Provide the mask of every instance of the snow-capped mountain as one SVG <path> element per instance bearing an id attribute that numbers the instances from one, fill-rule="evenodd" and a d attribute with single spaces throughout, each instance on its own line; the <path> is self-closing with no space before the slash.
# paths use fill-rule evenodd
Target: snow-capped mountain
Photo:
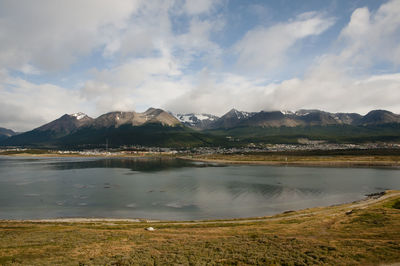
<path id="1" fill-rule="evenodd" d="M 153 108 L 149 108 L 148 110 L 142 113 L 134 112 L 135 111 L 127 112 L 115 111 L 104 114 L 95 119 L 91 124 L 93 126 L 97 128 L 108 127 L 118 127 L 122 125 L 127 125 L 138 126 L 143 125 L 149 123 L 157 123 L 168 126 L 175 126 L 181 123 L 176 118 L 168 113 L 160 109 Z"/>
<path id="2" fill-rule="evenodd" d="M 79 112 L 78 113 L 70 114 L 70 116 L 76 117 L 77 120 L 80 120 L 86 118 L 84 117 L 88 117 L 85 113 Z"/>
<path id="3" fill-rule="evenodd" d="M 395 139 L 399 136 L 400 115 L 384 110 L 374 110 L 363 116 L 355 113 L 333 113 L 317 110 L 300 110 L 296 112 L 284 111 L 272 111 L 246 112 L 232 109 L 221 117 L 208 114 L 197 114 L 193 113 L 173 115 L 160 109 L 150 108 L 146 111 L 141 113 L 133 112 L 123 112 L 117 111 L 104 114 L 95 119 L 91 118 L 83 113 L 66 114 L 57 119 L 42 126 L 27 132 L 15 135 L 11 130 L 0 129 L 0 138 L 3 133 L 3 140 L 0 139 L 0 145 L 9 146 L 39 145 L 99 145 L 109 140 L 115 145 L 135 144 L 140 145 L 170 145 L 184 146 L 190 143 L 198 145 L 209 144 L 208 139 L 213 139 L 220 143 L 226 139 L 218 135 L 225 131 L 229 133 L 231 129 L 238 128 L 237 132 L 248 132 L 259 131 L 255 128 L 272 128 L 307 127 L 312 137 L 319 134 L 321 129 L 326 130 L 335 129 L 328 134 L 336 135 L 339 129 L 349 130 L 349 136 L 353 137 L 361 127 L 363 133 L 368 132 L 377 135 L 376 126 L 381 127 L 387 125 L 386 129 L 390 133 L 389 137 Z M 200 130 L 210 130 L 204 136 Z M 196 132 L 186 127 L 199 130 Z M 216 129 L 217 135 L 212 136 Z M 381 138 L 378 134 L 377 139 Z"/>
<path id="4" fill-rule="evenodd" d="M 202 113 L 203 114 L 188 113 L 190 114 L 176 114 L 175 117 L 184 125 L 193 128 L 199 129 L 203 129 L 207 128 L 214 122 L 220 118 L 214 115 Z"/>
<path id="5" fill-rule="evenodd" d="M 239 124 L 243 121 L 245 121 L 252 117 L 255 113 L 236 110 L 237 109 L 232 109 L 217 120 L 210 124 L 210 128 L 230 128 L 234 127 Z"/>

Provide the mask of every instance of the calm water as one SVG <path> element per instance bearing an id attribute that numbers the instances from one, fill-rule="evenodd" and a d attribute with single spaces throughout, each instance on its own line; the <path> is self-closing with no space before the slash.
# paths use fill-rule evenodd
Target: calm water
<path id="1" fill-rule="evenodd" d="M 329 205 L 361 199 L 367 194 L 388 189 L 400 189 L 400 170 L 392 169 L 307 167 L 214 165 L 176 160 L 146 159 L 96 159 L 74 158 L 24 158 L 0 157 L 0 219 L 23 219 L 69 217 L 149 218 L 154 219 L 183 220 L 262 216 L 293 210 L 316 206 Z"/>

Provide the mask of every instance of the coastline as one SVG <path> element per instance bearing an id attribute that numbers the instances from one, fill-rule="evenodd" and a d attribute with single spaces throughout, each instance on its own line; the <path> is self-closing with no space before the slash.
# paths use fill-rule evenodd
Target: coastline
<path id="1" fill-rule="evenodd" d="M 400 161 L 392 161 L 390 160 L 384 161 L 358 160 L 359 161 L 351 160 L 353 161 L 333 160 L 314 160 L 310 161 L 300 160 L 290 161 L 258 160 L 240 160 L 218 159 L 199 158 L 181 157 L 177 157 L 184 160 L 211 163 L 227 164 L 248 165 L 259 165 L 282 166 L 301 166 L 340 167 L 381 167 L 400 168 Z"/>
<path id="2" fill-rule="evenodd" d="M 0 156 L 9 157 L 55 158 L 124 158 L 157 158 L 180 159 L 189 161 L 210 163 L 225 164 L 250 165 L 292 166 L 343 167 L 375 167 L 400 168 L 400 156 L 362 156 L 360 155 L 344 156 L 269 156 L 265 158 L 253 158 L 252 156 L 244 155 L 239 158 L 229 155 L 207 156 L 183 156 L 167 154 L 159 154 L 155 153 L 147 154 L 111 154 L 107 155 L 99 154 L 100 155 L 92 154 L 88 155 L 80 154 L 69 154 L 47 153 L 40 154 L 22 153 L 18 153 L 14 154 L 0 154 Z"/>
<path id="3" fill-rule="evenodd" d="M 134 264 L 149 265 L 159 264 L 164 265 L 214 264 L 273 265 L 375 265 L 400 263 L 400 191 L 387 191 L 385 195 L 377 198 L 370 198 L 350 203 L 325 207 L 319 207 L 295 211 L 290 211 L 272 216 L 243 219 L 177 222 L 173 221 L 132 221 L 124 219 L 52 220 L 34 221 L 18 221 L 0 220 L 0 265 L 130 265 Z"/>
<path id="4" fill-rule="evenodd" d="M 146 223 L 159 224 L 192 224 L 215 223 L 229 223 L 242 222 L 266 221 L 272 219 L 278 219 L 283 216 L 286 217 L 292 217 L 305 212 L 309 214 L 316 212 L 320 213 L 323 210 L 329 210 L 333 208 L 348 209 L 358 207 L 364 207 L 375 204 L 385 199 L 396 197 L 400 197 L 400 191 L 392 190 L 387 190 L 382 192 L 369 195 L 367 195 L 362 199 L 350 202 L 340 203 L 327 206 L 321 206 L 313 207 L 297 210 L 290 210 L 275 214 L 266 216 L 223 219 L 188 220 L 177 221 L 169 220 L 158 220 L 142 218 L 86 218 L 82 217 L 60 218 L 29 219 L 0 219 L 0 222 L 20 222 L 43 223 L 86 223 L 109 222 Z"/>

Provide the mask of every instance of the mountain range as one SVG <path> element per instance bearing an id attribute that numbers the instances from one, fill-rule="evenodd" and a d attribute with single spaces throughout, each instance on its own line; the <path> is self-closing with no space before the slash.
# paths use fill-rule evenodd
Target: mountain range
<path id="1" fill-rule="evenodd" d="M 220 146 L 245 145 L 251 142 L 276 143 L 296 143 L 299 138 L 306 138 L 339 142 L 392 141 L 400 140 L 400 115 L 384 110 L 374 110 L 364 116 L 354 113 L 331 113 L 319 110 L 277 111 L 246 112 L 233 109 L 220 117 L 209 114 L 179 114 L 175 115 L 160 109 L 150 108 L 143 113 L 135 112 L 109 112 L 94 119 L 83 113 L 66 114 L 51 122 L 25 133 L 17 134 L 11 130 L 0 128 L 0 145 L 7 146 L 88 147 L 135 145 L 171 147 Z M 231 142 L 232 138 L 238 140 L 236 144 Z"/>
<path id="2" fill-rule="evenodd" d="M 220 117 L 204 114 L 198 115 L 194 114 L 184 115 L 181 114 L 176 117 L 185 125 L 194 128 L 203 130 L 206 129 L 231 128 L 248 126 L 255 127 L 287 127 L 310 126 L 345 125 L 360 126 L 375 125 L 391 123 L 400 123 L 400 115 L 384 110 L 374 110 L 363 116 L 356 113 L 331 113 L 318 110 L 300 110 L 296 112 L 286 111 L 271 111 L 249 112 L 240 111 L 233 109 Z"/>

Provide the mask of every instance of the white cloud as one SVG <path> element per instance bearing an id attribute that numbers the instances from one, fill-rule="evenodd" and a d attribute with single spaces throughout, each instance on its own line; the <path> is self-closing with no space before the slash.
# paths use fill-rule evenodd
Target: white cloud
<path id="1" fill-rule="evenodd" d="M 303 76 L 292 77 L 287 80 L 273 83 L 265 78 L 265 73 L 281 69 L 297 44 L 307 41 L 307 37 L 320 35 L 334 24 L 334 19 L 314 12 L 304 13 L 284 23 L 278 23 L 269 27 L 257 27 L 249 31 L 229 50 L 225 50 L 218 44 L 212 41 L 212 37 L 226 29 L 225 17 L 216 12 L 223 1 L 155 1 L 125 0 L 114 2 L 106 0 L 70 1 L 41 0 L 37 1 L 14 1 L 0 0 L 0 126 L 20 130 L 30 129 L 56 118 L 63 114 L 82 111 L 94 116 L 114 110 L 142 110 L 150 106 L 163 108 L 176 112 L 203 112 L 221 115 L 233 107 L 238 109 L 251 111 L 285 109 L 318 108 L 330 111 L 351 111 L 366 112 L 372 109 L 380 108 L 400 112 L 400 75 L 398 69 L 400 56 L 400 0 L 389 1 L 373 12 L 365 8 L 355 9 L 348 24 L 343 28 L 330 52 L 317 58 L 306 70 Z M 79 80 L 83 85 L 73 90 L 44 82 L 30 82 L 17 77 L 22 73 L 35 76 L 39 80 L 45 72 L 67 67 L 87 55 L 91 55 L 96 50 L 106 58 L 107 66 L 96 66 L 91 72 L 89 80 Z M 379 74 L 375 67 L 381 63 L 393 66 L 393 74 Z M 234 65 L 255 74 L 234 74 Z"/>
<path id="2" fill-rule="evenodd" d="M 265 83 L 265 80 L 259 79 L 251 79 L 238 75 L 227 73 L 213 73 L 204 68 L 197 76 L 191 77 L 185 92 L 173 99 L 165 102 L 163 107 L 176 113 L 184 113 L 188 112 L 207 113 L 221 115 L 233 108 L 250 111 L 258 111 L 263 109 L 265 100 L 265 87 L 259 84 Z"/>
<path id="3" fill-rule="evenodd" d="M 375 12 L 371 14 L 367 7 L 356 9 L 352 14 L 350 22 L 342 31 L 339 38 L 344 48 L 337 59 L 340 62 L 361 70 L 370 68 L 375 64 L 383 62 L 387 62 L 399 65 L 400 61 L 400 0 L 394 0 L 384 4 Z"/>
<path id="4" fill-rule="evenodd" d="M 222 1 L 216 0 L 200 0 L 202 1 L 196 0 L 186 0 L 184 7 L 184 8 L 187 13 L 191 15 L 195 15 L 208 12 L 214 7 Z"/>
<path id="5" fill-rule="evenodd" d="M 82 1 L 76 0 L 62 1 L 44 0 L 34 1 L 24 0 L 20 1 L 2 0 L 0 11 L 0 60 L 2 66 L 18 70 L 27 64 L 49 71 L 67 67 L 79 57 L 87 55 L 95 48 L 103 45 L 106 40 L 106 33 L 118 30 L 126 26 L 126 21 L 139 5 L 138 1 L 134 0 L 109 1 L 105 0 L 88 0 Z"/>
<path id="6" fill-rule="evenodd" d="M 114 110 L 129 111 L 134 110 L 141 106 L 158 106 L 165 101 L 179 94 L 180 88 L 179 82 L 182 74 L 176 61 L 166 50 L 160 57 L 135 58 L 117 67 L 106 70 L 93 70 L 93 80 L 86 82 L 81 92 L 84 99 L 95 104 L 96 109 L 98 113 Z"/>
<path id="7" fill-rule="evenodd" d="M 172 41 L 174 54 L 181 64 L 183 66 L 187 65 L 196 60 L 201 61 L 198 63 L 214 65 L 223 52 L 219 45 L 210 40 L 211 33 L 219 32 L 224 26 L 224 22 L 221 18 L 200 20 L 194 17 L 190 22 L 189 28 L 187 32 L 176 36 Z"/>
<path id="8" fill-rule="evenodd" d="M 40 125 L 55 119 L 66 113 L 73 113 L 77 110 L 90 111 L 90 110 L 80 97 L 78 92 L 50 84 L 35 84 L 19 78 L 13 78 L 5 74 L 0 76 L 0 119 L 2 127 L 10 128 L 14 130 L 21 131 L 29 130 Z"/>
<path id="9" fill-rule="evenodd" d="M 237 65 L 242 69 L 246 69 L 252 71 L 256 70 L 262 72 L 270 70 L 276 67 L 282 66 L 286 59 L 286 53 L 297 41 L 312 35 L 319 35 L 333 25 L 334 21 L 332 18 L 325 18 L 313 12 L 300 14 L 295 20 L 284 23 L 277 24 L 267 28 L 261 27 L 248 31 L 243 38 L 239 42 L 235 44 L 234 49 L 238 56 Z"/>
<path id="10" fill-rule="evenodd" d="M 392 111 L 400 113 L 400 107 L 398 103 L 400 100 L 399 90 L 400 78 L 400 74 L 384 75 L 379 75 L 362 79 L 354 79 L 347 76 L 343 76 L 339 73 L 333 74 L 328 72 L 324 73 L 313 73 L 304 79 L 293 79 L 285 81 L 279 84 L 274 84 L 267 86 L 266 91 L 268 91 L 265 104 L 265 109 L 275 110 L 280 109 L 296 110 L 304 108 L 309 109 L 314 108 L 328 111 L 339 112 L 356 112 L 365 113 L 374 109 L 388 109 Z"/>
<path id="11" fill-rule="evenodd" d="M 366 8 L 359 8 L 354 11 L 348 24 L 341 32 L 339 38 L 340 49 L 335 53 L 327 54 L 318 58 L 309 69 L 304 78 L 295 78 L 281 83 L 268 86 L 270 91 L 268 98 L 272 99 L 264 106 L 275 109 L 280 108 L 295 110 L 301 108 L 318 108 L 333 111 L 349 111 L 366 112 L 372 109 L 388 109 L 400 113 L 400 93 L 400 77 L 399 73 L 385 74 L 365 74 L 369 72 L 376 73 L 376 65 L 382 63 L 397 65 L 400 62 L 396 55 L 400 49 L 400 19 L 398 15 L 400 10 L 400 0 L 395 0 L 382 5 L 377 11 L 372 13 Z"/>
<path id="12" fill-rule="evenodd" d="M 321 71 L 317 68 L 303 79 L 295 78 L 278 83 L 272 83 L 265 85 L 266 80 L 250 79 L 243 76 L 228 74 L 214 74 L 203 71 L 195 81 L 189 90 L 175 99 L 166 102 L 164 108 L 179 113 L 191 112 L 208 113 L 221 115 L 233 108 L 248 111 L 273 110 L 283 110 L 318 109 L 335 112 L 356 112 L 365 113 L 374 109 L 386 109 L 400 113 L 400 96 L 399 91 L 400 73 L 380 75 L 356 79 L 345 75 L 341 72 L 325 69 Z"/>
<path id="13" fill-rule="evenodd" d="M 144 1 L 140 8 L 129 20 L 129 25 L 110 40 L 106 48 L 106 54 L 118 54 L 123 58 L 131 56 L 151 56 L 160 49 L 164 47 L 173 40 L 171 30 L 170 11 L 175 1 L 168 1 L 154 0 L 152 1 Z"/>

